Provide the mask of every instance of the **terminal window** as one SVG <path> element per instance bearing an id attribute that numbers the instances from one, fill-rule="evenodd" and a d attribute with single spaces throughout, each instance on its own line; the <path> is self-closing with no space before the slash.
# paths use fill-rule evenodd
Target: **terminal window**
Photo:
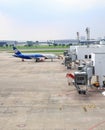
<path id="1" fill-rule="evenodd" d="M 91 59 L 91 55 L 89 55 L 89 59 Z"/>
<path id="2" fill-rule="evenodd" d="M 85 59 L 89 58 L 88 57 L 88 55 L 85 55 Z"/>

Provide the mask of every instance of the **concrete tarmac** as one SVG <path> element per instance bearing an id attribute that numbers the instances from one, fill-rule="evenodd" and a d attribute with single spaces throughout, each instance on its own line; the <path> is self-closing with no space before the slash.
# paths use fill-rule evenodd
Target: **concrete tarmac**
<path id="1" fill-rule="evenodd" d="M 32 60 L 28 60 L 24 62 L 17 58 L 12 57 L 12 55 L 5 52 L 0 53 L 0 130 L 105 130 L 105 97 L 103 96 L 101 91 L 95 89 L 89 90 L 88 94 L 84 96 L 85 95 L 79 95 L 76 90 L 72 85 L 68 86 L 66 75 L 67 72 L 72 70 L 67 70 L 64 65 L 61 64 L 61 60 L 56 59 L 52 63 L 49 59 L 44 62 L 35 62 Z"/>

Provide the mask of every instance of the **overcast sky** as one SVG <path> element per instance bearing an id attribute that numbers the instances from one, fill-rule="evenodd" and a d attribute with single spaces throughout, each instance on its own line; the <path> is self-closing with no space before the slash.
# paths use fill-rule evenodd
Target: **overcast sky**
<path id="1" fill-rule="evenodd" d="M 86 36 L 86 32 L 85 31 L 86 27 L 90 27 L 90 34 L 91 38 L 104 37 L 105 35 L 105 0 L 0 0 L 0 40 L 46 40 L 65 39 L 69 39 L 76 38 L 76 32 L 80 32 L 80 36 Z"/>

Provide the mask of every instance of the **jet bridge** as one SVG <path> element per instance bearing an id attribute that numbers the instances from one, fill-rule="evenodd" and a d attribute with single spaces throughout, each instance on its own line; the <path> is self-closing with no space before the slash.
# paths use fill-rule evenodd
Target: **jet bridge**
<path id="1" fill-rule="evenodd" d="M 82 66 L 78 68 L 80 69 L 76 72 L 74 72 L 74 76 L 73 81 L 74 79 L 74 85 L 76 88 L 79 94 L 86 94 L 88 89 L 89 86 L 90 88 L 91 84 L 91 80 L 94 73 L 92 72 L 94 72 L 93 69 L 94 69 L 93 66 Z M 70 74 L 67 74 L 68 78 L 72 78 Z"/>
<path id="2" fill-rule="evenodd" d="M 87 81 L 88 76 L 86 72 L 75 72 L 74 74 L 75 78 L 74 81 L 75 83 L 74 84 L 79 94 L 86 94 L 88 82 Z"/>
<path id="3" fill-rule="evenodd" d="M 72 63 L 73 62 L 77 61 L 76 60 L 76 55 L 74 54 L 67 54 L 69 55 L 65 56 L 64 63 L 66 67 L 67 65 L 67 69 L 71 69 Z"/>

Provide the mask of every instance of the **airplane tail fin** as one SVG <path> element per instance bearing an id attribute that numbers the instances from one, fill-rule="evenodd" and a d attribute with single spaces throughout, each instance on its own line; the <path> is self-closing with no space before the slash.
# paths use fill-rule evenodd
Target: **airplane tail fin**
<path id="1" fill-rule="evenodd" d="M 21 54 L 21 53 L 17 48 L 13 46 L 14 53 L 17 55 Z"/>

